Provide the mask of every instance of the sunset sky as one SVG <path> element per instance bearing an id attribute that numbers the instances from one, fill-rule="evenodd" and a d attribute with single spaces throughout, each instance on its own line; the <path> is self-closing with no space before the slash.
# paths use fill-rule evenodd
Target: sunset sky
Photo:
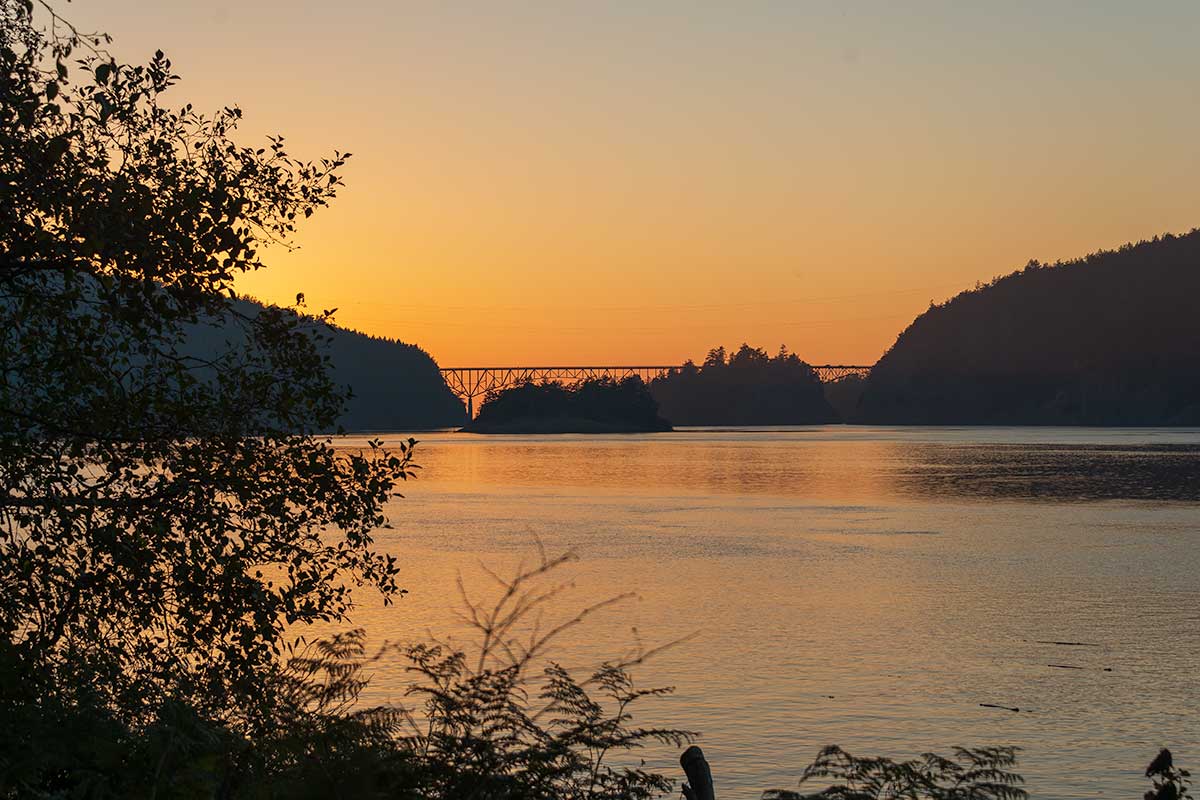
<path id="1" fill-rule="evenodd" d="M 1049 262 L 1200 223 L 1200 2 L 750 2 L 430 3 L 282 0 L 78 0 L 62 10 L 82 27 L 109 31 L 119 58 L 143 61 L 161 46 L 184 78 L 174 96 L 204 109 L 237 103 L 245 110 L 244 142 L 280 131 L 299 155 L 317 158 L 336 148 L 353 152 L 340 199 L 301 229 L 298 252 L 270 255 L 271 269 L 242 280 L 241 289 L 263 299 L 285 303 L 303 290 L 313 308 L 336 308 L 342 325 L 423 345 L 444 366 L 550 363 L 674 363 L 744 341 L 774 350 L 783 342 L 811 362 L 872 363 L 924 307 L 1035 258 Z"/>

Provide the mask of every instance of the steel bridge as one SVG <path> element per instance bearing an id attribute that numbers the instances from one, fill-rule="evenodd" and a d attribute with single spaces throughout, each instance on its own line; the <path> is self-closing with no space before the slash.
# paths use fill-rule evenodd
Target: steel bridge
<path id="1" fill-rule="evenodd" d="M 440 370 L 447 385 L 453 393 L 466 402 L 469 419 L 474 417 L 475 399 L 528 382 L 536 383 L 554 381 L 569 385 L 591 379 L 608 378 L 619 380 L 637 376 L 647 383 L 674 370 L 682 369 L 679 365 L 635 366 L 524 366 L 502 367 L 447 367 Z M 871 366 L 826 364 L 810 366 L 823 383 L 836 382 L 852 376 L 866 377 L 870 373 Z"/>

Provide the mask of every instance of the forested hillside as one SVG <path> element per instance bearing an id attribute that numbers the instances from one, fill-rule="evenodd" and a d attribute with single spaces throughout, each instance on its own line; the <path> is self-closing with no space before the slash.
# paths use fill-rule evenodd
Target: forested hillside
<path id="1" fill-rule="evenodd" d="M 377 337 L 332 326 L 333 339 L 330 344 L 330 354 L 333 366 L 333 377 L 337 383 L 350 386 L 353 392 L 341 424 L 349 431 L 413 430 L 461 425 L 465 417 L 465 409 L 462 403 L 447 387 L 433 358 L 420 347 L 395 340 Z"/>
<path id="2" fill-rule="evenodd" d="M 321 349 L 329 356 L 330 376 L 337 385 L 351 389 L 346 411 L 338 421 L 348 432 L 385 431 L 408 431 L 461 425 L 466 417 L 463 403 L 447 388 L 434 359 L 420 347 L 395 340 L 378 337 L 314 321 L 330 339 Z M 239 343 L 242 335 L 235 325 L 209 323 L 191 327 L 191 350 L 197 354 L 208 354 L 225 351 L 227 339 Z M 263 305 L 251 299 L 243 299 L 236 304 L 239 313 L 252 317 L 263 309 Z"/>
<path id="3" fill-rule="evenodd" d="M 1200 414 L 1200 230 L 1181 236 L 1169 235 L 1049 266 L 1032 261 L 1023 269 L 963 293 L 917 317 L 876 365 L 854 419 L 861 422 L 908 424 L 1198 425 Z"/>

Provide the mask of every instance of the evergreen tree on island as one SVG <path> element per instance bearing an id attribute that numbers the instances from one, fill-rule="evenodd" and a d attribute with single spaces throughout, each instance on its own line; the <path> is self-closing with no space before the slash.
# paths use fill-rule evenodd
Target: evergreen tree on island
<path id="1" fill-rule="evenodd" d="M 690 359 L 682 367 L 652 381 L 650 388 L 664 415 L 676 425 L 702 426 L 723 425 L 797 425 L 824 424 L 838 421 L 838 417 L 825 398 L 821 381 L 810 365 L 782 345 L 774 357 L 764 350 L 743 344 L 730 357 L 723 346 L 710 350 L 702 365 L 696 366 Z"/>

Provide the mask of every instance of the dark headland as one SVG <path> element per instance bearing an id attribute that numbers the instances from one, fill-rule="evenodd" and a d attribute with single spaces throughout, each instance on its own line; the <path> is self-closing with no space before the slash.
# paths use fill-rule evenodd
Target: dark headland
<path id="1" fill-rule="evenodd" d="M 878 424 L 1057 425 L 1137 426 L 1200 425 L 1200 229 L 1181 236 L 1168 235 L 1068 262 L 1044 265 L 1032 260 L 1025 268 L 930 307 L 907 328 L 877 364 L 849 421 Z"/>

